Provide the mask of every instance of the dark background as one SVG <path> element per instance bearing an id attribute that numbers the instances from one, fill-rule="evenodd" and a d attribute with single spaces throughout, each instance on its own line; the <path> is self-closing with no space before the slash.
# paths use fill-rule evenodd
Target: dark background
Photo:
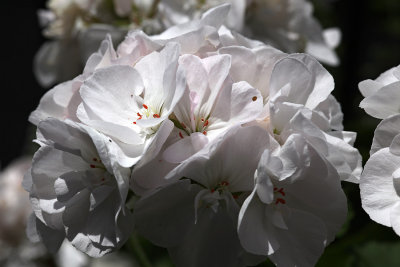
<path id="1" fill-rule="evenodd" d="M 359 133 L 355 146 L 362 152 L 364 163 L 367 159 L 374 131 L 379 121 L 370 117 L 357 106 L 362 99 L 357 86 L 360 81 L 367 79 L 376 79 L 382 72 L 400 64 L 400 0 L 368 0 L 362 1 L 340 0 L 334 1 L 314 0 L 315 15 L 324 27 L 339 27 L 342 32 L 342 41 L 337 51 L 341 60 L 340 67 L 327 67 L 335 79 L 336 87 L 333 93 L 342 105 L 345 129 Z M 32 0 L 30 1 L 7 1 L 1 3 L 1 40 L 3 45 L 1 60 L 2 69 L 1 74 L 1 154 L 0 163 L 1 169 L 5 168 L 11 161 L 21 155 L 32 152 L 31 140 L 35 129 L 26 121 L 30 112 L 36 108 L 40 98 L 47 91 L 40 87 L 33 76 L 32 63 L 34 55 L 44 41 L 39 27 L 36 13 L 38 9 L 45 7 L 45 0 Z M 374 255 L 378 252 L 393 251 L 400 255 L 399 237 L 395 235 L 391 228 L 387 228 L 371 221 L 361 207 L 358 185 L 344 183 L 343 186 L 349 199 L 349 220 L 334 243 L 329 246 L 320 261 L 319 266 L 372 266 L 373 259 L 365 260 L 366 255 Z M 377 254 L 382 266 L 390 266 L 390 264 L 384 265 L 386 258 Z M 376 246 L 383 243 L 388 247 Z M 394 250 L 392 245 L 397 246 Z"/>

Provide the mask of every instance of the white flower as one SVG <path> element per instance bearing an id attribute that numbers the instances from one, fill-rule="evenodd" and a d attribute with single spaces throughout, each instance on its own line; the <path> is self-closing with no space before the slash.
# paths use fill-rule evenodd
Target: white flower
<path id="1" fill-rule="evenodd" d="M 380 75 L 376 80 L 365 80 L 359 83 L 359 87 L 360 91 L 365 98 L 361 101 L 360 106 L 362 108 L 370 115 L 376 118 L 380 119 L 384 119 L 392 115 L 400 113 L 400 66 L 398 66 L 388 70 Z"/>
<path id="2" fill-rule="evenodd" d="M 361 157 L 357 149 L 352 146 L 355 138 L 355 133 L 342 131 L 343 127 L 341 123 L 342 115 L 340 108 L 335 100 L 330 94 L 334 87 L 333 78 L 316 60 L 305 54 L 291 54 L 276 63 L 271 75 L 269 93 L 269 115 L 261 123 L 267 124 L 266 126 L 273 135 L 282 143 L 293 133 L 299 133 L 303 136 L 323 155 L 335 166 L 341 176 L 341 179 L 357 183 L 362 169 L 361 164 Z"/>
<path id="3" fill-rule="evenodd" d="M 337 28 L 323 31 L 318 21 L 312 16 L 313 8 L 312 4 L 306 0 L 284 0 L 280 1 L 272 0 L 251 0 L 246 10 L 249 19 L 246 23 L 247 28 L 252 36 L 288 53 L 301 52 L 308 53 L 324 63 L 335 66 L 339 64 L 339 60 L 333 49 L 337 46 L 340 41 L 340 32 Z"/>
<path id="4" fill-rule="evenodd" d="M 245 82 L 233 83 L 228 75 L 231 64 L 230 56 L 226 55 L 221 55 L 211 56 L 203 59 L 190 55 L 184 55 L 180 57 L 179 63 L 186 75 L 188 89 L 181 100 L 177 105 L 174 110 L 175 135 L 179 136 L 181 139 L 167 148 L 164 153 L 164 158 L 171 163 L 177 163 L 186 159 L 198 151 L 209 142 L 225 132 L 233 126 L 240 125 L 252 121 L 258 117 L 262 110 L 262 101 L 260 93 Z"/>
<path id="5" fill-rule="evenodd" d="M 136 163 L 146 151 L 156 154 L 172 129 L 173 123 L 167 119 L 185 90 L 185 80 L 183 74 L 177 69 L 179 52 L 179 44 L 170 43 L 159 52 L 154 52 L 142 58 L 134 67 L 117 65 L 95 71 L 93 75 L 85 81 L 80 90 L 82 102 L 78 108 L 77 115 L 81 121 L 113 138 L 123 149 L 126 154 L 131 160 L 123 165 L 129 167 Z M 149 148 L 152 144 L 156 145 L 153 152 Z"/>
<path id="6" fill-rule="evenodd" d="M 0 246 L 2 252 L 5 250 L 4 246 L 17 246 L 24 241 L 24 231 L 27 219 L 31 212 L 28 193 L 24 191 L 21 185 L 25 173 L 30 168 L 31 162 L 31 158 L 27 157 L 23 157 L 18 159 L 11 163 L 8 167 L 1 171 L 0 176 Z M 3 255 L 0 252 L 0 259 Z"/>
<path id="7" fill-rule="evenodd" d="M 176 182 L 156 190 L 141 198 L 135 207 L 135 215 L 136 226 L 139 233 L 157 245 L 167 247 L 173 260 L 177 266 L 244 266 L 263 259 L 246 254 L 241 247 L 236 230 L 239 209 L 243 200 L 253 188 L 253 176 L 263 149 L 277 147 L 277 143 L 270 138 L 267 132 L 256 126 L 252 127 L 236 127 L 217 139 L 173 170 L 166 178 Z"/>
<path id="8" fill-rule="evenodd" d="M 103 0 L 52 0 L 48 2 L 49 10 L 39 12 L 39 19 L 45 23 L 44 35 L 51 39 L 42 46 L 37 53 L 34 60 L 34 73 L 39 83 L 44 87 L 48 87 L 57 82 L 62 82 L 72 78 L 81 72 L 84 64 L 91 54 L 96 51 L 99 45 L 106 35 L 110 34 L 115 42 L 120 42 L 124 37 L 129 29 L 135 29 L 141 27 L 151 32 L 158 32 L 161 30 L 158 21 L 152 18 L 152 9 L 146 4 L 152 1 L 142 1 L 114 0 L 110 2 Z"/>
<path id="9" fill-rule="evenodd" d="M 251 194 L 244 202 L 239 215 L 238 232 L 241 243 L 248 252 L 263 255 L 268 255 L 277 266 L 314 266 L 322 253 L 325 246 L 332 241 L 345 220 L 347 212 L 346 198 L 341 188 L 339 177 L 334 168 L 300 135 L 295 134 L 290 136 L 284 145 L 277 151 L 267 149 L 262 156 L 255 175 L 255 186 Z"/>
<path id="10" fill-rule="evenodd" d="M 25 177 L 25 187 L 29 191 L 35 216 L 31 218 L 28 231 L 32 237 L 36 231 L 39 237 L 50 251 L 57 251 L 65 237 L 78 249 L 93 257 L 98 257 L 114 250 L 123 244 L 132 230 L 132 217 L 129 210 L 124 206 L 129 186 L 130 169 L 120 166 L 116 160 L 119 148 L 107 137 L 86 126 L 69 121 L 64 122 L 54 119 L 48 119 L 39 124 L 42 147 L 37 151 L 33 159 L 31 171 Z"/>
<path id="11" fill-rule="evenodd" d="M 217 0 L 195 1 L 191 0 L 183 2 L 178 0 L 162 0 L 158 6 L 159 15 L 158 15 L 165 26 L 168 27 L 179 24 L 182 24 L 200 17 L 202 13 L 211 8 L 218 6 L 222 4 L 227 3 L 231 4 L 231 8 L 227 16 L 226 21 L 226 25 L 230 28 L 238 31 L 242 30 L 244 25 L 246 5 L 246 0 L 231 0 L 227 1 Z"/>
<path id="12" fill-rule="evenodd" d="M 400 114 L 396 114 L 385 119 L 378 125 L 374 135 L 374 138 L 370 154 L 372 154 L 365 165 L 360 181 L 360 191 L 363 208 L 369 215 L 372 220 L 389 227 L 392 227 L 396 234 L 400 236 L 400 225 L 399 221 L 400 217 L 400 185 L 399 181 L 400 175 Z"/>

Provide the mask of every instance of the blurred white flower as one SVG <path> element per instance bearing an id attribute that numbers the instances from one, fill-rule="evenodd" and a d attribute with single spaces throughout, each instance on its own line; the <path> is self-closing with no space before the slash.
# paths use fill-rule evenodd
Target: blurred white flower
<path id="1" fill-rule="evenodd" d="M 18 246 L 18 244 L 24 240 L 25 236 L 24 229 L 31 210 L 28 193 L 23 188 L 21 185 L 24 174 L 27 172 L 31 165 L 31 158 L 27 157 L 23 157 L 13 162 L 5 169 L 0 174 L 0 242 L 12 246 Z"/>
<path id="2" fill-rule="evenodd" d="M 39 11 L 39 19 L 45 27 L 44 35 L 52 40 L 44 43 L 37 53 L 34 60 L 34 72 L 39 83 L 44 87 L 48 87 L 58 82 L 62 82 L 72 78 L 81 72 L 87 59 L 97 48 L 108 33 L 113 37 L 114 42 L 119 43 L 124 37 L 129 29 L 143 29 L 149 32 L 159 32 L 161 27 L 156 19 L 153 19 L 156 6 L 152 6 L 153 1 L 127 0 L 115 0 L 111 1 L 101 0 L 50 0 L 48 3 L 48 10 Z"/>
<path id="3" fill-rule="evenodd" d="M 248 34 L 252 37 L 263 41 L 281 50 L 289 53 L 300 52 L 308 53 L 324 63 L 335 66 L 339 64 L 339 60 L 333 49 L 339 44 L 341 36 L 339 29 L 334 28 L 323 30 L 317 19 L 312 15 L 313 11 L 313 7 L 312 3 L 306 0 L 251 0 L 246 11 L 246 28 L 249 32 Z"/>
<path id="4" fill-rule="evenodd" d="M 231 8 L 223 19 L 223 23 L 229 28 L 265 42 L 288 53 L 299 52 L 307 52 L 328 65 L 339 65 L 339 60 L 333 49 L 340 43 L 340 31 L 336 28 L 323 30 L 318 21 L 312 16 L 313 8 L 312 4 L 305 0 L 232 0 L 228 1 L 214 0 L 199 1 L 161 0 L 115 0 L 111 1 L 101 0 L 49 0 L 48 5 L 48 10 L 41 10 L 38 15 L 41 23 L 45 28 L 44 35 L 52 39 L 42 46 L 35 57 L 34 64 L 34 70 L 39 83 L 45 87 L 70 79 L 79 74 L 86 60 L 95 50 L 107 33 L 111 34 L 115 42 L 119 42 L 129 30 L 140 29 L 150 34 L 156 34 L 173 26 L 200 19 L 203 12 L 224 3 L 229 3 Z"/>

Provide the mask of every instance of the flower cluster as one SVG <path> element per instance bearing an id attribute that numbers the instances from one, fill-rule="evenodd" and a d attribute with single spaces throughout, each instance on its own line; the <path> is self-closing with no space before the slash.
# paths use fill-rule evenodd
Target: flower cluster
<path id="1" fill-rule="evenodd" d="M 397 179 L 400 179 L 400 74 L 400 65 L 383 73 L 375 80 L 366 80 L 359 83 L 359 88 L 364 97 L 360 105 L 369 115 L 382 120 L 376 128 L 370 152 L 370 157 L 366 164 L 360 180 L 360 189 L 362 204 L 364 209 L 374 221 L 393 228 L 396 233 L 400 236 L 400 226 L 399 222 L 400 210 L 400 185 Z"/>
<path id="2" fill-rule="evenodd" d="M 96 258 L 121 247 L 134 230 L 155 244 L 166 247 L 177 266 L 243 266 L 256 264 L 269 257 L 276 265 L 290 266 L 294 265 L 309 266 L 315 264 L 324 249 L 333 239 L 346 218 L 347 211 L 346 198 L 341 188 L 341 180 L 358 182 L 361 171 L 361 157 L 353 145 L 356 133 L 343 131 L 341 107 L 330 92 L 334 89 L 333 77 L 315 59 L 306 54 L 286 54 L 261 42 L 248 39 L 222 25 L 229 11 L 229 5 L 221 5 L 206 12 L 198 19 L 172 27 L 158 35 L 149 36 L 140 31 L 131 31 L 115 51 L 110 38 L 104 40 L 98 52 L 90 57 L 82 74 L 53 88 L 43 96 L 38 107 L 30 116 L 30 121 L 38 126 L 36 142 L 41 146 L 34 156 L 31 170 L 25 177 L 35 215 L 29 226 L 30 231 L 36 231 L 46 246 L 56 250 L 65 238 L 78 249 Z M 126 203 L 134 198 L 133 208 Z"/>
<path id="3" fill-rule="evenodd" d="M 42 46 L 35 58 L 35 74 L 40 84 L 45 87 L 70 79 L 80 73 L 88 57 L 95 51 L 107 32 L 112 34 L 114 42 L 119 43 L 130 29 L 141 29 L 148 34 L 156 34 L 172 26 L 188 22 L 194 19 L 200 19 L 202 13 L 211 8 L 229 1 L 232 6 L 226 17 L 225 25 L 229 28 L 250 37 L 255 38 L 288 53 L 303 52 L 310 54 L 322 62 L 334 66 L 339 64 L 339 60 L 334 51 L 340 40 L 340 31 L 335 28 L 323 30 L 316 18 L 313 17 L 313 6 L 308 0 L 232 0 L 228 1 L 218 0 L 191 1 L 159 0 L 49 0 L 48 9 L 39 12 L 39 18 L 45 28 L 44 35 L 52 40 Z"/>

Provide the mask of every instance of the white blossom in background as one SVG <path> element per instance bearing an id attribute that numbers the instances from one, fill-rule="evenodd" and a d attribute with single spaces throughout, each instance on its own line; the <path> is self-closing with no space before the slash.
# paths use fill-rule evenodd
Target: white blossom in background
<path id="1" fill-rule="evenodd" d="M 323 30 L 317 19 L 312 16 L 313 6 L 308 0 L 250 0 L 232 0 L 228 1 L 214 0 L 199 1 L 163 0 L 114 0 L 110 1 L 102 0 L 49 0 L 47 4 L 48 9 L 38 12 L 40 22 L 44 28 L 43 35 L 50 39 L 40 49 L 35 57 L 34 64 L 34 71 L 39 83 L 43 86 L 47 87 L 72 78 L 80 73 L 88 57 L 94 52 L 107 33 L 111 35 L 116 44 L 122 39 L 130 29 L 140 29 L 149 34 L 155 34 L 167 29 L 172 26 L 199 19 L 206 10 L 224 3 L 231 3 L 231 9 L 225 19 L 224 24 L 230 29 L 240 32 L 245 35 L 265 42 L 285 52 L 304 52 L 312 55 L 322 62 L 334 66 L 339 65 L 339 60 L 334 50 L 340 42 L 341 35 L 337 27 Z"/>
<path id="2" fill-rule="evenodd" d="M 340 42 L 341 36 L 340 30 L 336 28 L 331 28 L 324 30 L 317 19 L 313 15 L 313 6 L 311 2 L 306 0 L 250 0 L 246 12 L 246 18 L 245 29 L 249 30 L 248 35 L 254 38 L 265 42 L 281 50 L 289 53 L 300 52 L 305 52 L 315 57 L 322 62 L 334 66 L 339 65 L 339 59 L 334 50 Z"/>
<path id="3" fill-rule="evenodd" d="M 379 119 L 383 119 L 376 128 L 370 152 L 370 157 L 365 165 L 360 181 L 360 191 L 363 208 L 369 215 L 372 220 L 389 227 L 392 227 L 396 234 L 400 236 L 400 226 L 399 222 L 400 216 L 400 186 L 399 182 L 400 174 L 400 107 L 399 103 L 400 99 L 400 67 L 396 66 L 383 73 L 375 80 L 366 80 L 359 83 L 359 89 L 365 98 L 361 101 L 360 106 L 370 115 Z"/>
<path id="4" fill-rule="evenodd" d="M 353 145 L 356 133 L 343 131 L 341 106 L 331 94 L 334 87 L 333 78 L 317 60 L 306 54 L 287 54 L 260 41 L 249 39 L 223 26 L 231 7 L 226 4 L 212 8 L 198 18 L 171 27 L 159 34 L 150 36 L 139 30 L 131 31 L 115 50 L 108 36 L 97 52 L 90 56 L 82 74 L 55 87 L 45 94 L 29 120 L 38 126 L 36 142 L 41 146 L 34 156 L 32 168 L 24 181 L 35 212 L 28 229 L 32 239 L 39 238 L 50 248 L 56 250 L 65 239 L 82 252 L 95 258 L 120 248 L 134 230 L 156 244 L 168 248 L 173 261 L 178 266 L 239 266 L 254 265 L 270 257 L 278 266 L 292 264 L 311 266 L 317 261 L 324 249 L 333 239 L 346 215 L 346 201 L 340 186 L 340 180 L 358 182 L 361 169 L 361 157 Z M 266 232 L 254 238 L 251 229 L 260 229 Z M 133 210 L 127 208 L 126 201 L 134 200 Z M 295 214 L 299 221 L 291 219 L 287 212 Z M 293 249 L 297 252 L 290 257 L 284 256 Z"/>
<path id="5" fill-rule="evenodd" d="M 46 255 L 46 252 L 43 246 L 30 243 L 26 237 L 25 231 L 27 219 L 32 211 L 29 199 L 29 195 L 23 188 L 21 184 L 25 173 L 30 168 L 32 159 L 27 156 L 17 159 L 0 172 L 0 265 L 5 267 L 14 266 L 32 266 L 36 260 Z"/>
<path id="6" fill-rule="evenodd" d="M 112 36 L 115 43 L 121 41 L 129 30 L 139 28 L 145 30 L 150 33 L 159 32 L 162 26 L 154 18 L 156 6 L 152 6 L 158 1 L 128 0 L 50 0 L 46 3 L 48 9 L 39 11 L 39 20 L 44 28 L 43 35 L 51 40 L 45 42 L 37 53 L 34 60 L 34 71 L 39 84 L 44 87 L 48 87 L 60 82 L 68 80 L 81 73 L 85 63 L 89 56 L 96 51 L 99 45 L 108 33 Z"/>

